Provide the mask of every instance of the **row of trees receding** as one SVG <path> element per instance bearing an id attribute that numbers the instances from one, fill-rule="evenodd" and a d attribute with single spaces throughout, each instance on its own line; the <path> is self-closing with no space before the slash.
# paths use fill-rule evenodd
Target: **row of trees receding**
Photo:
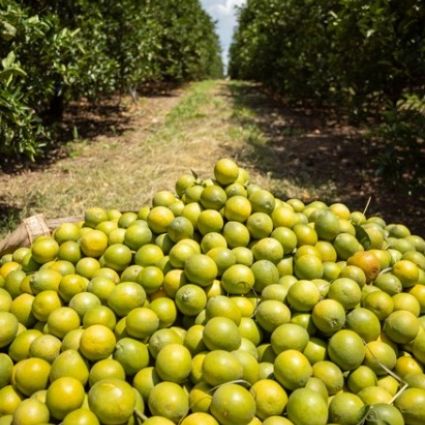
<path id="1" fill-rule="evenodd" d="M 383 125 L 378 128 L 386 139 L 395 143 L 402 142 L 411 146 L 424 141 L 425 127 L 425 3 L 421 0 L 373 0 L 365 2 L 356 0 L 249 0 L 239 11 L 238 25 L 230 51 L 229 73 L 232 78 L 260 81 L 273 90 L 280 93 L 289 101 L 304 102 L 341 107 L 357 120 L 375 116 Z"/>
<path id="2" fill-rule="evenodd" d="M 367 2 L 352 0 L 248 0 L 247 5 L 239 10 L 239 25 L 231 48 L 230 75 L 237 78 L 259 80 L 293 98 L 328 99 L 359 105 L 378 99 L 382 99 L 396 103 L 406 92 L 410 93 L 425 85 L 425 3 L 420 0 L 408 0 L 401 2 L 389 0 L 374 0 Z"/>
<path id="3" fill-rule="evenodd" d="M 178 82 L 221 76 L 222 70 L 219 42 L 213 22 L 200 5 L 199 0 L 122 0 L 113 2 L 102 0 L 78 0 L 74 1 L 46 0 L 28 1 L 0 0 L 0 153 L 4 156 L 25 156 L 34 159 L 53 136 L 54 123 L 59 122 L 64 107 L 71 101 L 84 97 L 92 101 L 98 100 L 101 96 L 134 90 L 149 82 L 164 81 Z"/>

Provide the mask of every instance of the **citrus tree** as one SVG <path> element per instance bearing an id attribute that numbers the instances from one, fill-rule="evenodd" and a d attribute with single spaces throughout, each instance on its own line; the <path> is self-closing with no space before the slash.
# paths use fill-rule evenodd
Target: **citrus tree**
<path id="1" fill-rule="evenodd" d="M 201 7 L 198 0 L 156 2 L 148 0 L 125 0 L 113 3 L 96 0 L 80 0 L 64 3 L 57 0 L 20 2 L 13 0 L 0 0 L 0 57 L 1 61 L 0 73 L 0 152 L 6 156 L 21 155 L 34 159 L 51 139 L 54 124 L 60 121 L 64 108 L 70 101 L 85 97 L 94 102 L 104 95 L 136 89 L 148 81 L 183 81 L 221 76 L 220 48 L 213 21 Z"/>
<path id="2" fill-rule="evenodd" d="M 230 51 L 229 72 L 232 78 L 247 79 L 261 82 L 271 89 L 282 94 L 291 102 L 305 102 L 342 108 L 356 121 L 373 118 L 382 123 L 377 133 L 383 140 L 389 141 L 388 146 L 389 163 L 396 163 L 394 144 L 404 144 L 413 152 L 419 151 L 425 125 L 425 25 L 425 3 L 418 0 L 408 0 L 402 3 L 389 0 L 375 0 L 367 2 L 352 0 L 248 0 L 245 6 L 239 9 L 238 25 Z"/>
<path id="3" fill-rule="evenodd" d="M 233 77 L 263 81 L 269 86 L 294 98 L 329 99 L 364 105 L 369 104 L 378 98 L 396 103 L 406 90 L 413 91 L 424 87 L 425 55 L 425 30 L 423 24 L 425 9 L 423 2 L 410 0 L 401 5 L 396 2 L 377 0 L 366 3 L 350 0 L 313 0 L 302 2 L 291 0 L 250 0 L 239 11 L 239 25 L 234 37 L 230 60 L 230 73 Z"/>

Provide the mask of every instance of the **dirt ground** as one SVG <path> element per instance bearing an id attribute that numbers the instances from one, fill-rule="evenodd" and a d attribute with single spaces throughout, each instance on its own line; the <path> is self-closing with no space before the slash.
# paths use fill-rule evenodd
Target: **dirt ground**
<path id="1" fill-rule="evenodd" d="M 252 125 L 253 121 L 260 129 L 266 139 L 266 143 L 252 151 L 249 158 L 243 159 L 253 162 L 261 173 L 272 173 L 275 179 L 288 179 L 291 184 L 307 188 L 300 196 L 307 202 L 319 198 L 327 202 L 344 202 L 352 209 L 364 210 L 370 196 L 371 200 L 367 214 L 381 215 L 388 223 L 404 223 L 416 234 L 425 235 L 425 188 L 421 185 L 411 185 L 409 181 L 409 169 L 401 170 L 401 176 L 394 175 L 383 177 L 377 173 L 380 157 L 384 152 L 384 146 L 366 137 L 365 130 L 353 127 L 315 115 L 313 111 L 295 111 L 274 101 L 255 84 L 242 84 L 233 87 L 231 94 L 232 101 L 255 112 L 253 116 L 241 118 L 242 125 Z M 425 170 L 425 145 L 420 156 L 415 158 L 416 166 Z M 264 157 L 270 158 L 270 161 L 257 160 Z"/>
<path id="2" fill-rule="evenodd" d="M 297 197 L 307 203 L 318 198 L 328 202 L 344 202 L 353 210 L 363 210 L 371 197 L 368 215 L 379 214 L 389 223 L 403 223 L 409 226 L 412 232 L 425 236 L 425 189 L 402 184 L 400 178 L 384 178 L 376 173 L 377 161 L 383 147 L 366 139 L 364 131 L 333 121 L 327 120 L 310 111 L 290 109 L 273 100 L 255 84 L 221 81 L 211 81 L 192 84 L 178 88 L 169 88 L 153 95 L 145 93 L 137 99 L 125 98 L 119 108 L 114 101 L 103 103 L 95 112 L 83 104 L 75 105 L 68 112 L 66 119 L 68 131 L 61 136 L 68 141 L 72 134 L 75 140 L 54 151 L 41 164 L 0 172 L 0 236 L 10 230 L 24 217 L 37 212 L 44 212 L 49 218 L 82 214 L 85 208 L 95 205 L 124 210 L 136 209 L 149 202 L 154 192 L 160 189 L 172 189 L 178 176 L 193 170 L 204 177 L 211 175 L 213 163 L 221 156 L 231 156 L 250 171 L 253 181 L 267 187 L 282 198 Z"/>

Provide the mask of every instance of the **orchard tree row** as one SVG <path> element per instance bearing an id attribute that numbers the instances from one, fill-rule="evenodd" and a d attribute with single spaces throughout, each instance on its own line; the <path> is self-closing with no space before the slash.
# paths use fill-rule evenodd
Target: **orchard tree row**
<path id="1" fill-rule="evenodd" d="M 35 159 L 52 137 L 54 126 L 61 118 L 64 106 L 71 101 L 84 97 L 94 102 L 103 95 L 137 89 L 147 83 L 155 81 L 186 81 L 220 76 L 222 71 L 219 42 L 213 21 L 200 6 L 199 0 L 122 0 L 113 2 L 105 0 L 77 0 L 73 1 L 49 0 L 20 1 L 16 0 L 0 0 L 0 154 L 8 156 L 24 156 Z"/>
<path id="2" fill-rule="evenodd" d="M 386 128 L 394 138 L 401 136 L 415 140 L 424 131 L 425 91 L 425 2 L 418 0 L 372 0 L 366 2 L 355 0 L 249 0 L 239 11 L 239 23 L 231 48 L 229 71 L 231 77 L 259 81 L 293 101 L 312 101 L 322 104 L 346 105 L 355 117 L 369 117 L 373 111 L 385 111 L 380 117 L 387 121 Z M 388 125 L 397 121 L 396 126 L 392 131 Z"/>

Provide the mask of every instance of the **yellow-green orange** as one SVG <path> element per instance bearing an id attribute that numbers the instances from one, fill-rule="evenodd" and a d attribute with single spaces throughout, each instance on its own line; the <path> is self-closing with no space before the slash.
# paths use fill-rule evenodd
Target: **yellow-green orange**
<path id="1" fill-rule="evenodd" d="M 85 393 L 83 385 L 77 379 L 70 377 L 63 377 L 56 380 L 48 387 L 46 397 L 46 404 L 52 416 L 57 419 L 61 420 L 69 413 L 81 407 L 84 401 Z"/>
<path id="2" fill-rule="evenodd" d="M 126 332 L 131 336 L 136 338 L 143 339 L 152 335 L 159 327 L 159 319 L 155 312 L 148 308 L 143 307 L 139 307 L 130 311 L 126 318 Z"/>
<path id="3" fill-rule="evenodd" d="M 88 366 L 86 360 L 81 356 L 79 352 L 74 349 L 66 349 L 58 355 L 54 360 L 51 367 L 49 379 L 52 382 L 62 377 L 72 377 L 80 381 L 84 386 L 89 378 L 89 371 Z"/>
<path id="4" fill-rule="evenodd" d="M 82 408 L 75 410 L 67 415 L 63 420 L 62 425 L 100 425 L 99 421 L 97 417 L 93 412 L 86 408 Z"/>
<path id="5" fill-rule="evenodd" d="M 276 381 L 269 379 L 263 379 L 256 382 L 250 389 L 250 391 L 253 396 L 256 403 L 256 415 L 262 420 L 274 415 L 281 415 L 285 408 L 288 400 L 286 392 Z"/>
<path id="6" fill-rule="evenodd" d="M 45 423 L 49 421 L 50 414 L 48 409 L 45 404 L 35 399 L 29 398 L 30 399 L 23 400 L 14 412 L 13 415 L 13 425 L 37 425 Z"/>
<path id="7" fill-rule="evenodd" d="M 133 376 L 134 375 L 149 364 L 149 353 L 146 344 L 134 338 L 125 337 L 120 339 L 117 343 L 112 357 L 119 362 L 123 367 L 127 375 Z"/>
<path id="8" fill-rule="evenodd" d="M 235 182 L 239 175 L 239 168 L 236 163 L 232 159 L 224 158 L 219 160 L 215 163 L 214 170 L 214 174 L 216 181 L 222 185 L 228 185 Z"/>
<path id="9" fill-rule="evenodd" d="M 378 338 L 381 332 L 381 325 L 379 320 L 377 316 L 371 311 L 365 308 L 359 307 L 352 310 L 347 316 L 347 327 L 355 332 L 362 338 L 367 342 L 375 340 Z"/>
<path id="10" fill-rule="evenodd" d="M 55 259 L 58 253 L 59 249 L 59 245 L 56 240 L 48 236 L 39 236 L 33 243 L 31 249 L 31 253 L 34 260 L 39 263 L 42 264 L 46 263 Z"/>
<path id="11" fill-rule="evenodd" d="M 212 386 L 222 385 L 222 384 L 242 378 L 243 372 L 242 366 L 234 354 L 223 350 L 214 350 L 207 353 L 204 358 L 202 365 L 202 374 L 203 380 Z"/>
<path id="12" fill-rule="evenodd" d="M 146 299 L 146 293 L 142 286 L 134 282 L 121 282 L 113 288 L 109 296 L 108 301 L 108 305 L 118 316 L 122 317 L 126 315 L 134 308 L 139 307 L 143 305 Z"/>
<path id="13" fill-rule="evenodd" d="M 180 344 L 168 344 L 161 349 L 156 357 L 155 366 L 156 371 L 162 380 L 172 382 L 181 383 L 189 376 L 192 365 L 191 366 L 192 359 L 189 350 L 184 346 Z"/>
<path id="14" fill-rule="evenodd" d="M 97 382 L 103 379 L 112 379 L 110 378 L 125 380 L 126 377 L 124 369 L 120 363 L 116 360 L 109 358 L 107 358 L 94 363 L 90 370 L 89 377 L 89 383 L 91 387 Z"/>
<path id="15" fill-rule="evenodd" d="M 420 425 L 424 423 L 425 417 L 425 390 L 417 388 L 409 388 L 405 390 L 395 402 L 395 406 L 401 411 L 407 424 L 410 425 Z"/>
<path id="16" fill-rule="evenodd" d="M 161 416 L 174 422 L 177 422 L 187 415 L 189 408 L 189 399 L 188 395 L 182 387 L 174 382 L 164 382 L 157 384 L 151 391 L 148 400 L 149 409 L 154 416 Z"/>
<path id="17" fill-rule="evenodd" d="M 16 388 L 23 394 L 29 396 L 39 390 L 47 388 L 50 370 L 50 365 L 46 360 L 35 358 L 29 358 L 20 361 L 14 365 L 13 374 L 13 382 Z"/>
<path id="18" fill-rule="evenodd" d="M 299 311 L 311 311 L 315 305 L 319 302 L 320 298 L 320 292 L 317 286 L 312 282 L 308 280 L 299 280 L 292 285 L 289 289 L 287 295 L 287 302 L 294 310 Z"/>
<path id="19" fill-rule="evenodd" d="M 167 232 L 168 227 L 174 219 L 174 215 L 171 210 L 167 207 L 163 206 L 154 206 L 150 211 L 147 218 L 147 221 L 151 230 L 156 233 L 162 233 Z"/>
<path id="20" fill-rule="evenodd" d="M 295 424 L 300 425 L 326 425 L 328 422 L 328 407 L 326 401 L 322 398 L 320 394 L 306 388 L 301 388 L 294 391 L 289 397 L 287 407 L 288 418 Z"/>
<path id="21" fill-rule="evenodd" d="M 314 307 L 312 311 L 312 318 L 313 322 L 318 329 L 326 335 L 332 335 L 344 326 L 346 318 L 345 311 L 344 307 L 337 301 L 332 299 L 325 299 L 318 302 Z"/>
<path id="22" fill-rule="evenodd" d="M 16 335 L 18 331 L 18 327 L 19 323 L 16 317 L 12 314 L 8 312 L 3 312 L 3 310 L 0 314 L 0 329 L 2 329 L 0 340 L 0 347 L 6 347 L 12 342 Z"/>
<path id="23" fill-rule="evenodd" d="M 337 393 L 342 390 L 344 383 L 344 378 L 343 374 L 341 370 L 337 365 L 330 361 L 325 360 L 317 362 L 313 365 L 313 376 L 320 379 L 325 385 L 329 395 L 333 395 Z"/>
<path id="24" fill-rule="evenodd" d="M 219 387 L 214 393 L 211 404 L 210 410 L 214 417 L 223 425 L 240 425 L 247 424 L 255 417 L 256 406 L 254 398 L 248 390 L 237 384 L 228 383 Z"/>
<path id="25" fill-rule="evenodd" d="M 255 312 L 255 318 L 259 325 L 265 330 L 269 332 L 273 332 L 277 327 L 285 323 L 289 322 L 291 316 L 291 312 L 289 308 L 284 303 L 277 300 L 264 300 L 259 303 Z"/>
<path id="26" fill-rule="evenodd" d="M 362 419 L 364 415 L 364 404 L 362 400 L 357 395 L 346 392 L 340 392 L 333 397 L 330 403 L 329 408 L 329 414 L 331 422 L 340 423 L 346 425 L 357 425 Z"/>
<path id="27" fill-rule="evenodd" d="M 417 335 L 420 329 L 420 323 L 416 316 L 410 312 L 401 310 L 402 311 L 396 311 L 392 313 L 386 318 L 383 329 L 386 335 L 394 342 L 401 344 L 406 344 L 412 341 Z"/>
<path id="28" fill-rule="evenodd" d="M 236 264 L 231 266 L 223 273 L 222 278 L 222 283 L 223 287 L 228 293 L 233 294 L 246 294 L 254 287 L 255 277 L 253 271 L 248 266 L 240 264 Z"/>
<path id="29" fill-rule="evenodd" d="M 302 352 L 306 346 L 308 342 L 309 338 L 309 334 L 305 328 L 299 325 L 292 323 L 284 323 L 275 328 L 271 335 L 270 341 L 273 349 L 276 354 L 278 354 L 287 350 L 296 350 Z"/>
<path id="30" fill-rule="evenodd" d="M 277 380 L 285 389 L 292 390 L 304 386 L 312 374 L 313 372 L 312 368 L 307 358 L 300 352 L 296 350 L 291 349 L 282 352 L 277 356 L 274 362 L 274 374 Z"/>
<path id="31" fill-rule="evenodd" d="M 133 413 L 136 403 L 136 398 L 133 388 L 126 382 L 122 380 L 113 378 L 111 379 L 104 379 L 97 382 L 91 387 L 88 396 L 88 402 L 91 412 L 92 410 L 104 425 L 116 425 L 121 424 L 129 420 Z"/>
<path id="32" fill-rule="evenodd" d="M 80 350 L 87 359 L 95 361 L 106 358 L 114 351 L 116 340 L 115 336 L 109 328 L 103 325 L 92 325 L 85 329 L 81 335 L 80 346 Z"/>
<path id="33" fill-rule="evenodd" d="M 321 259 L 314 255 L 303 255 L 295 260 L 295 264 L 294 268 L 295 274 L 299 279 L 312 279 L 321 278 L 323 274 L 323 265 Z"/>
<path id="34" fill-rule="evenodd" d="M 362 340 L 356 333 L 350 330 L 341 330 L 337 332 L 330 338 L 328 346 L 328 352 L 330 359 L 336 363 L 343 371 L 352 370 L 361 365 L 366 354 L 366 350 Z"/>
<path id="35" fill-rule="evenodd" d="M 364 364 L 369 367 L 379 376 L 385 375 L 387 373 L 385 368 L 392 370 L 396 363 L 396 353 L 392 347 L 388 344 L 379 340 L 375 340 L 377 341 L 372 341 L 366 344 L 365 359 Z"/>
<path id="36" fill-rule="evenodd" d="M 200 313 L 205 307 L 207 303 L 207 297 L 203 289 L 197 285 L 187 284 L 178 289 L 175 295 L 175 299 L 176 305 L 179 311 L 186 316 L 194 316 Z"/>
<path id="37" fill-rule="evenodd" d="M 188 279 L 192 282 L 202 286 L 206 286 L 212 283 L 216 277 L 218 272 L 217 266 L 213 259 L 206 255 L 202 254 L 196 254 L 189 258 L 185 263 L 184 267 L 184 271 Z"/>
<path id="38" fill-rule="evenodd" d="M 239 348 L 241 342 L 241 338 L 238 327 L 232 320 L 225 317 L 212 317 L 205 325 L 203 335 L 203 341 L 210 350 L 221 349 L 231 351 Z"/>

